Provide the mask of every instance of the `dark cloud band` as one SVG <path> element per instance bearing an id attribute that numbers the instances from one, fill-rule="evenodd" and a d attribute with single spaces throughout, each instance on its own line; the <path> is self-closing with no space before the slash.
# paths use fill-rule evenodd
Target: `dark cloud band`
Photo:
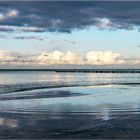
<path id="1" fill-rule="evenodd" d="M 130 29 L 134 26 L 139 26 L 140 24 L 140 1 L 106 1 L 97 2 L 97 1 L 63 1 L 29 1 L 23 1 L 19 2 L 15 1 L 10 2 L 6 1 L 8 2 L 0 2 L 0 11 L 4 16 L 7 11 L 7 9 L 13 9 L 18 11 L 18 16 L 17 16 L 13 18 L 3 18 L 3 20 L 0 20 L 0 25 L 14 26 L 27 27 L 36 27 L 41 28 L 40 32 L 49 31 L 70 32 L 75 29 L 81 29 L 92 25 L 99 26 L 99 19 L 105 18 L 112 22 L 108 25 L 114 29 L 121 28 Z M 8 29 L 0 28 L 0 31 L 10 31 Z"/>

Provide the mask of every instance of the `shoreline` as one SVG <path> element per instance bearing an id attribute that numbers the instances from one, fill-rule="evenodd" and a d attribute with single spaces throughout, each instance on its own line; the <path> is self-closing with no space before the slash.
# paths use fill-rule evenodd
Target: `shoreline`
<path id="1" fill-rule="evenodd" d="M 114 138 L 119 139 L 136 138 L 140 138 L 140 133 L 139 135 L 140 127 L 139 123 L 140 119 L 140 98 L 139 94 L 140 86 L 117 86 L 89 87 L 72 87 L 62 88 L 58 90 L 54 89 L 49 91 L 45 90 L 44 89 L 42 93 L 38 92 L 33 94 L 33 91 L 27 92 L 23 94 L 16 93 L 11 95 L 11 97 L 22 96 L 28 95 L 29 93 L 35 95 L 44 94 L 53 94 L 54 96 L 62 94 L 66 96 L 62 97 L 48 98 L 47 97 L 41 98 L 32 99 L 32 98 L 27 99 L 5 100 L 0 102 L 0 138 L 3 139 L 7 138 L 10 139 L 68 139 L 110 139 Z M 8 98 L 10 94 L 5 94 Z M 77 94 L 78 96 L 74 96 Z"/>

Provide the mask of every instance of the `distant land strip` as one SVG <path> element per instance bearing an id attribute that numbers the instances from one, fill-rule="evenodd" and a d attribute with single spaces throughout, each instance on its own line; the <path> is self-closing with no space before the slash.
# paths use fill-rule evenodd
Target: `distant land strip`
<path id="1" fill-rule="evenodd" d="M 140 69 L 0 69 L 0 72 L 9 71 L 41 71 L 56 72 L 62 72 L 77 73 L 140 73 Z"/>

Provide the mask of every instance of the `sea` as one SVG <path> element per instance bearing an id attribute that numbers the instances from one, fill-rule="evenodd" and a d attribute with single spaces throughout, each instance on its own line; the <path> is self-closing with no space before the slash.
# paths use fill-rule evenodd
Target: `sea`
<path id="1" fill-rule="evenodd" d="M 107 139 L 118 138 L 116 139 L 140 138 L 140 73 L 78 73 L 39 71 L 1 71 L 0 74 L 0 138 L 15 139 L 54 139 L 88 139 L 92 138 L 99 139 Z"/>

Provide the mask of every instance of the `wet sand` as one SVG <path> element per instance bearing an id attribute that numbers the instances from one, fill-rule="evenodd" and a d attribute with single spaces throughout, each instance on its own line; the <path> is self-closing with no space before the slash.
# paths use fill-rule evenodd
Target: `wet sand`
<path id="1" fill-rule="evenodd" d="M 88 139 L 92 138 L 99 139 L 113 139 L 111 138 L 121 139 L 140 138 L 140 97 L 139 92 L 140 86 L 126 86 L 117 86 L 95 87 L 81 87 L 65 88 L 48 90 L 34 91 L 18 93 L 11 93 L 9 97 L 8 94 L 5 94 L 5 99 L 3 102 L 4 95 L 0 95 L 1 100 L 0 103 L 0 138 L 3 139 L 47 139 L 45 138 L 54 139 Z M 41 93 L 41 98 L 35 98 L 37 96 Z M 23 98 L 18 98 L 18 95 Z M 35 96 L 33 99 L 32 96 Z M 47 94 L 44 96 L 42 95 Z"/>
<path id="2" fill-rule="evenodd" d="M 54 139 L 60 138 L 58 139 L 83 139 L 90 138 L 103 139 L 108 138 L 106 139 L 118 138 L 116 139 L 140 138 L 140 133 L 139 135 L 140 129 L 140 115 L 124 115 L 123 118 L 120 114 L 116 116 L 120 119 L 114 119 L 107 121 L 105 121 L 97 120 L 95 116 L 90 114 L 86 115 L 82 114 L 76 114 L 78 115 L 63 113 L 65 114 L 59 115 L 37 114 L 33 115 L 25 114 L 17 114 L 15 113 L 11 115 L 11 113 L 1 113 L 0 116 L 0 125 L 1 123 L 0 132 L 0 138 L 19 139 L 43 139 L 47 138 Z"/>

